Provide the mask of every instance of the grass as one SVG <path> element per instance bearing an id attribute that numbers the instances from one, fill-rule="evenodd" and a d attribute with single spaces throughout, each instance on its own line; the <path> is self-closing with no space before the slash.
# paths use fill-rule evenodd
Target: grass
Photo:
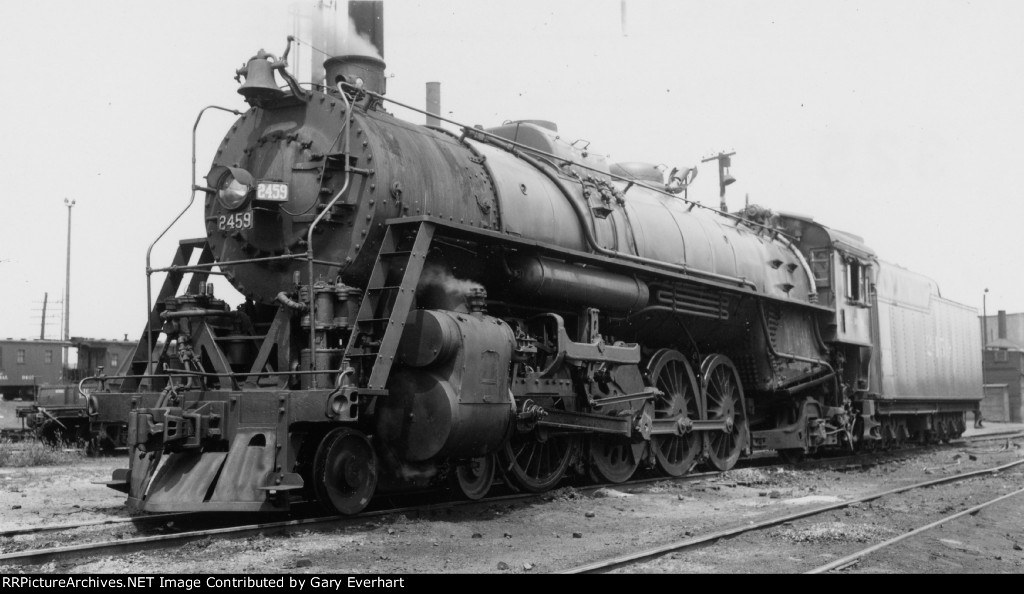
<path id="1" fill-rule="evenodd" d="M 19 467 L 65 465 L 79 461 L 83 456 L 81 451 L 67 451 L 61 447 L 48 445 L 36 439 L 30 439 L 14 442 L 5 439 L 0 441 L 0 467 Z"/>

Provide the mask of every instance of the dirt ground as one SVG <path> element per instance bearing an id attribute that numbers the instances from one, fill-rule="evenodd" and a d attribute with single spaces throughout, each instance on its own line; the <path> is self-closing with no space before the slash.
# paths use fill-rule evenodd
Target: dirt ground
<path id="1" fill-rule="evenodd" d="M 987 442 L 944 449 L 883 464 L 828 469 L 748 468 L 694 481 L 660 481 L 640 486 L 590 491 L 563 486 L 532 502 L 496 503 L 369 519 L 345 527 L 275 536 L 201 540 L 168 550 L 143 552 L 115 558 L 82 559 L 28 568 L 0 567 L 1 572 L 160 573 L 534 573 L 553 572 L 714 531 L 891 488 L 903 484 L 980 469 L 1024 457 L 1019 443 Z M 730 572 L 799 573 L 929 522 L 943 514 L 962 509 L 1024 486 L 1024 467 L 994 477 L 974 479 L 952 487 L 934 487 L 790 523 L 621 570 L 633 572 Z M 1024 572 L 1024 495 L 913 538 L 862 561 L 844 571 L 899 573 Z M 40 524 L 59 524 L 125 515 L 123 495 L 92 482 L 106 480 L 113 469 L 127 465 L 124 457 L 85 460 L 72 468 L 0 468 L 0 530 Z M 22 537 L 0 540 L 0 553 L 28 546 Z"/>
<path id="2" fill-rule="evenodd" d="M 113 469 L 128 465 L 126 457 L 96 458 L 83 458 L 71 466 L 43 466 L 18 468 L 0 467 L 0 530 L 82 522 L 92 520 L 127 516 L 123 495 L 95 482 L 109 479 Z M 5 548 L 0 540 L 0 549 Z"/>

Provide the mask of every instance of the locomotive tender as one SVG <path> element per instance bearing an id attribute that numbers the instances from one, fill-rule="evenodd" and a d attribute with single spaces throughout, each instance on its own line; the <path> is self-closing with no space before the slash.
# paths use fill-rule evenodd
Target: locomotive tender
<path id="1" fill-rule="evenodd" d="M 204 185 L 206 238 L 182 241 L 126 377 L 88 394 L 96 414 L 126 417 L 131 462 L 109 484 L 127 493 L 130 507 L 145 511 L 268 511 L 313 499 L 334 512 L 360 512 L 376 493 L 455 485 L 469 498 L 482 498 L 498 475 L 512 487 L 541 492 L 576 473 L 611 482 L 625 481 L 641 466 L 679 477 L 700 461 L 728 471 L 741 455 L 765 448 L 793 456 L 828 448 L 856 449 L 908 440 L 948 439 L 964 431 L 964 415 L 981 399 L 980 344 L 974 311 L 941 298 L 933 282 L 879 260 L 861 239 L 807 219 L 750 207 L 732 214 L 706 208 L 680 194 L 690 177 L 668 179 L 653 165 L 614 162 L 563 140 L 548 121 L 518 121 L 487 129 L 463 127 L 460 133 L 407 123 L 386 112 L 384 62 L 369 56 L 337 56 L 325 62 L 329 86 L 300 87 L 277 58 L 260 50 L 241 71 L 241 93 L 250 105 L 224 136 Z M 246 299 L 235 310 L 216 297 L 208 280 L 215 266 Z"/>

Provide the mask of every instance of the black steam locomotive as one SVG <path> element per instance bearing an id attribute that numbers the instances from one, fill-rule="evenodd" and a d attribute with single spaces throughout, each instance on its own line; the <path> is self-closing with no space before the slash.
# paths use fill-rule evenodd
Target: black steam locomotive
<path id="1" fill-rule="evenodd" d="M 860 238 L 806 219 L 751 206 L 733 214 L 705 207 L 685 195 L 692 172 L 667 176 L 651 164 L 615 162 L 561 139 L 553 123 L 521 120 L 488 129 L 465 126 L 458 132 L 401 121 L 386 111 L 384 62 L 368 56 L 339 56 L 326 61 L 328 87 L 299 85 L 276 57 L 260 51 L 241 71 L 241 92 L 251 107 L 229 128 L 203 186 L 207 237 L 181 242 L 127 376 L 88 395 L 95 415 L 125 419 L 131 466 L 115 473 L 111 486 L 128 493 L 130 506 L 146 511 L 281 510 L 302 499 L 348 515 L 362 510 L 376 493 L 456 484 L 468 498 L 481 498 L 498 477 L 516 488 L 544 492 L 568 475 L 587 474 L 600 481 L 624 482 L 640 467 L 679 477 L 701 461 L 725 471 L 753 450 L 770 449 L 791 457 L 828 448 L 858 449 L 909 440 L 948 440 L 964 431 L 965 411 L 975 409 L 982 390 L 976 312 L 941 298 L 933 282 L 878 259 Z M 209 279 L 215 266 L 246 299 L 234 310 L 215 296 Z"/>

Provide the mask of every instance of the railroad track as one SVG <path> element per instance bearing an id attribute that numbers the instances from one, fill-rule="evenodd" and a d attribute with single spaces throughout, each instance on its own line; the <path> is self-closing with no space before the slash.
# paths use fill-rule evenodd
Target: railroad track
<path id="1" fill-rule="evenodd" d="M 942 484 L 959 482 L 981 476 L 997 473 L 1024 464 L 1024 459 L 994 467 L 921 482 L 867 495 L 849 500 L 821 506 L 735 527 L 728 528 L 703 535 L 669 543 L 664 545 L 555 572 L 563 574 L 603 573 L 656 559 L 668 554 L 697 549 L 726 539 L 826 513 L 892 495 Z M 911 536 L 967 514 L 974 513 L 987 506 L 1024 492 L 1022 489 L 961 512 L 950 515 L 920 528 L 815 569 L 813 573 L 820 573 L 847 566 L 859 558 Z"/>
<path id="2" fill-rule="evenodd" d="M 25 535 L 78 530 L 84 528 L 125 524 L 132 524 L 139 528 L 149 525 L 158 526 L 167 522 L 178 521 L 185 523 L 203 518 L 205 514 L 189 513 L 162 513 L 128 517 L 102 519 L 72 523 L 26 527 L 0 531 L 0 539 Z M 604 487 L 612 487 L 624 489 L 661 481 L 694 481 L 721 475 L 719 472 L 692 472 L 680 477 L 655 476 L 633 479 L 627 483 L 617 484 L 604 484 L 570 485 L 582 491 L 595 490 Z M 822 465 L 833 465 L 850 463 L 862 460 L 867 456 L 872 457 L 874 463 L 885 463 L 878 457 L 883 456 L 895 458 L 912 450 L 894 450 L 889 452 L 804 460 L 796 466 L 802 469 L 808 469 Z M 737 465 L 737 469 L 750 467 L 781 468 L 789 465 L 775 463 L 767 464 L 772 458 L 744 459 Z M 485 498 L 482 502 L 508 501 L 520 499 L 543 498 L 546 493 L 536 494 L 523 493 Z M 306 521 L 336 521 L 347 516 L 327 516 L 309 517 L 309 514 L 297 514 L 308 516 L 295 519 Z M 390 508 L 385 510 L 373 510 L 359 514 L 359 518 L 367 517 L 372 514 L 398 513 Z M 413 506 L 403 506 L 396 508 L 405 511 L 415 508 Z M 0 562 L 5 558 L 0 555 Z M 474 502 L 462 501 L 466 504 Z"/>
<path id="3" fill-rule="evenodd" d="M 120 554 L 169 547 L 207 538 L 234 538 L 258 535 L 276 535 L 317 528 L 334 529 L 392 515 L 408 513 L 426 513 L 463 507 L 520 501 L 542 500 L 551 493 L 517 493 L 488 497 L 478 501 L 458 500 L 428 504 L 402 505 L 364 512 L 356 516 L 311 516 L 261 523 L 239 523 L 240 519 L 218 514 L 219 527 L 190 531 L 186 526 L 200 522 L 209 523 L 211 514 L 177 513 L 96 520 L 78 523 L 22 528 L 0 532 L 0 538 L 132 523 L 141 532 L 151 525 L 162 529 L 170 522 L 178 523 L 175 533 L 148 535 L 64 546 L 51 546 L 0 555 L 0 564 L 38 564 L 56 560 Z M 808 460 L 796 465 L 800 469 L 815 469 L 821 466 L 858 466 L 867 463 L 874 465 L 903 460 L 907 453 L 926 451 L 919 447 Z M 693 472 L 677 478 L 658 476 L 637 479 L 621 484 L 568 485 L 583 493 L 609 487 L 628 490 L 659 482 L 690 482 L 721 476 L 720 472 Z M 756 458 L 748 460 L 744 467 L 783 468 L 793 466 L 785 464 L 765 464 L 774 458 Z M 1011 435 L 983 436 L 931 448 L 963 447 L 964 443 L 1007 438 Z M 846 501 L 843 505 L 827 506 L 814 512 L 819 513 L 854 503 Z M 701 542 L 723 538 L 723 534 L 716 533 L 702 538 Z M 955 480 L 969 475 L 960 475 L 954 479 L 941 479 L 937 482 Z M 393 498 L 400 502 L 409 496 Z M 1020 438 L 1024 434 L 1012 434 Z"/>
<path id="4" fill-rule="evenodd" d="M 264 523 L 235 525 L 212 529 L 195 530 L 65 546 L 57 546 L 21 551 L 0 555 L 0 565 L 40 564 L 52 561 L 95 556 L 116 555 L 163 548 L 212 537 L 228 537 L 235 538 L 259 535 L 280 535 L 314 528 L 335 529 L 358 524 L 377 518 L 410 513 L 427 513 L 451 509 L 520 501 L 542 500 L 552 492 L 540 493 L 519 493 L 489 497 L 479 500 L 457 500 L 425 505 L 404 506 L 364 512 L 354 516 L 320 516 Z M 124 523 L 139 519 L 151 519 L 157 524 L 178 519 L 185 521 L 195 520 L 197 514 L 162 514 L 157 516 L 144 516 L 140 518 L 121 518 L 114 520 L 102 520 L 53 527 L 27 528 L 0 532 L 0 537 L 49 531 L 70 530 L 83 527 Z M 698 472 L 675 478 L 655 477 L 641 479 L 625 484 L 593 484 L 577 487 L 577 491 L 585 493 L 608 487 L 625 488 L 663 481 L 696 481 L 721 474 L 716 472 Z"/>
<path id="5" fill-rule="evenodd" d="M 992 499 L 983 503 L 959 512 L 947 515 L 935 521 L 883 542 L 870 546 L 831 562 L 805 572 L 809 574 L 817 574 L 826 573 L 833 570 L 840 570 L 852 566 L 868 555 L 938 527 L 949 522 L 968 515 L 975 515 L 983 509 L 992 505 L 1024 494 L 1024 487 L 1012 492 Z"/>

